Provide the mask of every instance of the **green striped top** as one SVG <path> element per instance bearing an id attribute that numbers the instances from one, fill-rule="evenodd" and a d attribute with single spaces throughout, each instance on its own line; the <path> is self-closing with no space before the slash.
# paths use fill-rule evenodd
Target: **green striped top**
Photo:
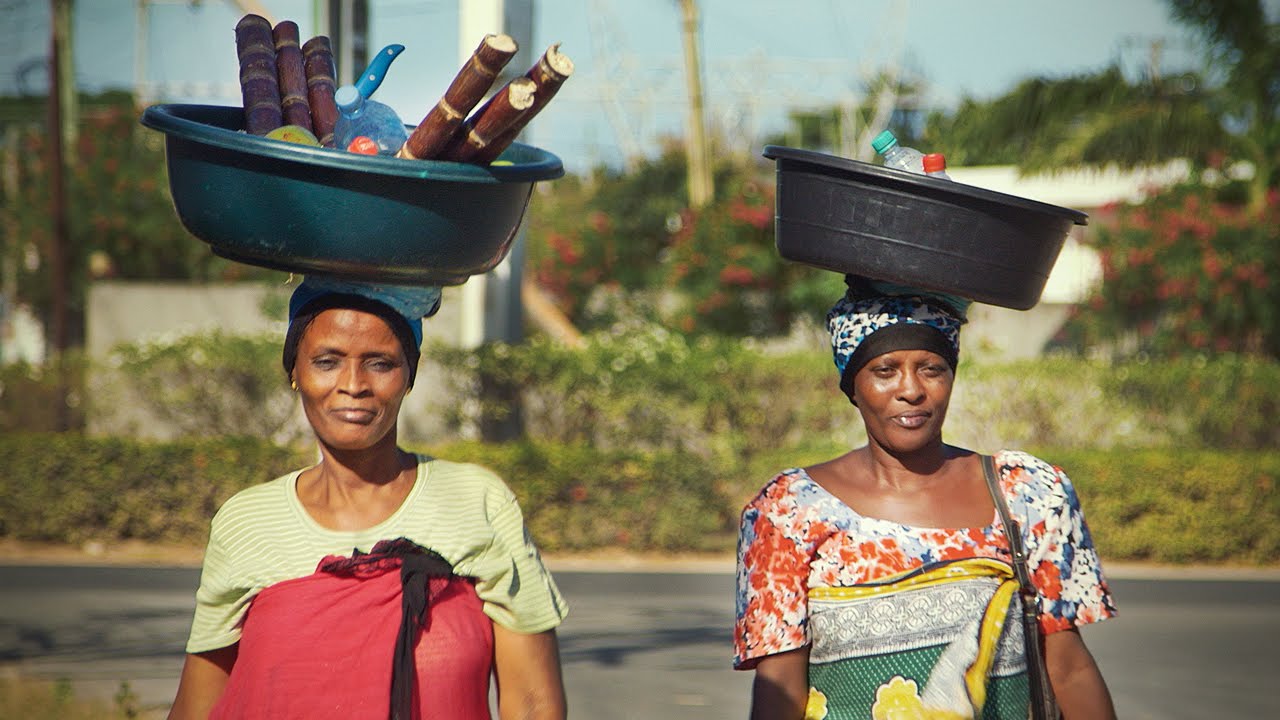
<path id="1" fill-rule="evenodd" d="M 555 628 L 567 614 L 567 606 L 529 535 L 515 497 L 499 477 L 483 467 L 419 456 L 417 480 L 401 507 L 382 523 L 362 531 L 337 531 L 323 527 L 310 517 L 297 497 L 296 482 L 302 469 L 237 493 L 213 517 L 187 652 L 196 653 L 226 647 L 239 641 L 241 621 L 254 595 L 272 584 L 313 574 L 322 558 L 329 555 L 350 556 L 355 548 L 367 553 L 377 541 L 404 537 L 436 552 L 453 564 L 455 574 L 476 578 L 475 587 L 488 616 L 501 626 L 527 634 Z"/>

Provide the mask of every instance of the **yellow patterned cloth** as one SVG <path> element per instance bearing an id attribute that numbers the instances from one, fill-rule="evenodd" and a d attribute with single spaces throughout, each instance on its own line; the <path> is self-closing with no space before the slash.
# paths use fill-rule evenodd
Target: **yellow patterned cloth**
<path id="1" fill-rule="evenodd" d="M 1018 585 L 1008 564 L 991 558 L 973 558 L 944 563 L 850 587 L 813 587 L 808 593 L 814 642 L 810 655 L 810 694 L 805 720 L 940 720 L 1025 718 L 1028 698 L 1021 627 L 1014 612 Z"/>

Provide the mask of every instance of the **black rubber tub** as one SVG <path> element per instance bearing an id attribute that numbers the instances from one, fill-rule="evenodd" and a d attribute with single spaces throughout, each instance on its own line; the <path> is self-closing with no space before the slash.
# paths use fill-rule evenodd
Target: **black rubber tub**
<path id="1" fill-rule="evenodd" d="M 762 154 L 776 161 L 776 242 L 779 253 L 787 259 L 838 272 L 855 274 L 924 289 L 954 294 L 975 301 L 1020 310 L 1035 306 L 1072 226 L 1087 224 L 1085 213 L 1011 195 L 816 152 L 769 145 Z"/>
<path id="2" fill-rule="evenodd" d="M 492 166 L 365 155 L 283 142 L 244 134 L 242 108 L 199 105 L 155 105 L 144 110 L 141 124 L 164 133 L 169 181 L 176 212 L 184 226 L 221 256 L 250 264 L 299 273 L 316 273 L 401 284 L 456 285 L 494 268 L 508 254 L 536 182 L 562 176 L 561 160 L 549 152 L 516 142 Z"/>

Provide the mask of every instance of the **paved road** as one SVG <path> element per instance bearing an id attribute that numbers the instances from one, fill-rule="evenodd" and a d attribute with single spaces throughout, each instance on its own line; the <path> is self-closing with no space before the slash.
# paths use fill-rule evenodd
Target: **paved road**
<path id="1" fill-rule="evenodd" d="M 641 718 L 745 718 L 751 675 L 728 670 L 733 577 L 724 573 L 608 573 L 557 571 L 557 577 L 573 608 L 560 634 L 572 715 L 603 720 Z M 1273 677 L 1280 659 L 1280 580 L 1119 579 L 1112 581 L 1123 616 L 1083 631 L 1111 686 L 1122 718 L 1137 720 L 1280 717 L 1280 693 Z M 164 707 L 175 689 L 198 571 L 188 569 L 0 566 L 0 665 L 20 673 L 50 678 L 70 678 L 79 692 L 110 696 L 126 678 L 147 706 Z"/>

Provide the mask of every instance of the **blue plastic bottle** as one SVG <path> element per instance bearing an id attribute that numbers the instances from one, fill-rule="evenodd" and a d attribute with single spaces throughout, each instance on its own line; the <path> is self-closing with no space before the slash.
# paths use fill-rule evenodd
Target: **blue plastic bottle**
<path id="1" fill-rule="evenodd" d="M 378 154 L 395 155 L 406 141 L 408 136 L 404 123 L 390 107 L 377 101 L 367 99 L 352 85 L 345 85 L 338 89 L 334 99 L 340 114 L 334 125 L 334 146 L 339 149 L 347 150 L 357 137 L 367 137 L 376 144 Z"/>
<path id="2" fill-rule="evenodd" d="M 886 166 L 918 174 L 924 174 L 923 161 L 923 153 L 913 148 L 901 146 L 891 131 L 885 130 L 873 139 L 872 144 L 873 149 L 883 157 Z"/>

